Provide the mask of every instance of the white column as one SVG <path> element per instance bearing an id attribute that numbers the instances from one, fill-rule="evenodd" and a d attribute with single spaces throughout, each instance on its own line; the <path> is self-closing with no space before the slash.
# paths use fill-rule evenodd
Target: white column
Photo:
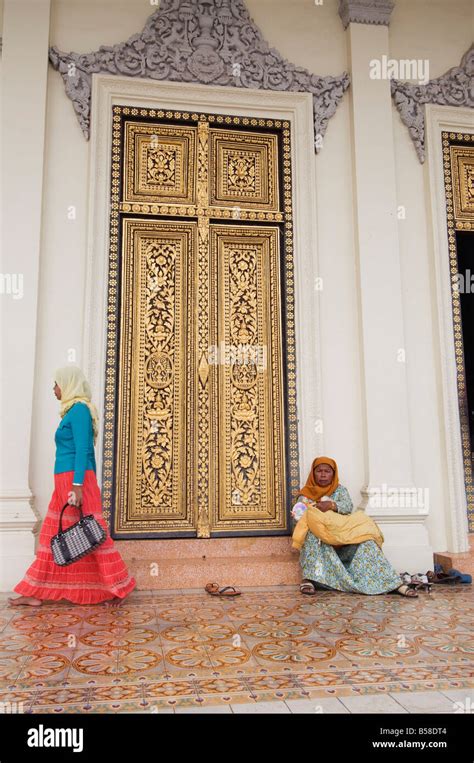
<path id="1" fill-rule="evenodd" d="M 34 557 L 34 532 L 37 528 L 39 518 L 33 510 L 33 498 L 29 484 L 29 469 L 35 359 L 36 325 L 40 246 L 46 100 L 50 11 L 50 0 L 5 0 L 4 11 L 2 62 L 3 85 L 2 106 L 2 258 L 0 272 L 1 367 L 7 372 L 2 374 L 1 391 L 0 515 L 0 590 L 10 590 L 21 578 Z"/>
<path id="2" fill-rule="evenodd" d="M 366 483 L 362 489 L 362 506 L 379 524 L 385 536 L 384 552 L 397 570 L 414 572 L 433 568 L 433 558 L 425 525 L 428 509 L 424 486 L 415 486 L 421 492 L 414 494 L 410 441 L 401 276 L 397 212 L 396 179 L 390 84 L 388 79 L 370 79 L 371 61 L 389 57 L 388 22 L 380 19 L 358 23 L 349 17 L 347 34 L 350 48 L 353 167 L 356 225 L 356 244 L 360 294 L 360 340 L 366 420 L 365 445 Z M 358 5 L 352 0 L 351 9 Z"/>

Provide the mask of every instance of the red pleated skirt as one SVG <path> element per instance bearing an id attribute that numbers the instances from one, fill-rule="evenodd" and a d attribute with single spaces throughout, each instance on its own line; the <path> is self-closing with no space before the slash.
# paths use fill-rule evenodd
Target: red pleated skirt
<path id="1" fill-rule="evenodd" d="M 107 533 L 107 539 L 98 549 L 70 565 L 63 567 L 55 563 L 51 551 L 50 542 L 53 536 L 57 534 L 61 509 L 68 500 L 68 495 L 72 489 L 73 471 L 54 474 L 55 488 L 41 528 L 35 561 L 30 566 L 21 582 L 13 590 L 22 595 L 35 597 L 42 600 L 56 600 L 65 599 L 77 604 L 94 604 L 117 597 L 123 598 L 135 588 L 137 582 L 129 574 L 124 562 L 114 544 L 102 515 L 101 495 L 94 470 L 86 470 L 83 486 L 83 503 L 82 508 L 84 515 L 92 514 Z M 63 530 L 78 521 L 80 514 L 77 508 L 70 506 L 63 513 Z"/>

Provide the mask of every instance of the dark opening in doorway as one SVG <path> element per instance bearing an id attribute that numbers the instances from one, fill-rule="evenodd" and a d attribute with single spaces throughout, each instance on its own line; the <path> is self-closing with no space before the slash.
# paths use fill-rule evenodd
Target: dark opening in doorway
<path id="1" fill-rule="evenodd" d="M 459 286 L 460 296 L 464 359 L 466 379 L 466 387 L 471 449 L 472 454 L 474 450 L 474 231 L 456 231 L 456 239 L 458 259 Z"/>

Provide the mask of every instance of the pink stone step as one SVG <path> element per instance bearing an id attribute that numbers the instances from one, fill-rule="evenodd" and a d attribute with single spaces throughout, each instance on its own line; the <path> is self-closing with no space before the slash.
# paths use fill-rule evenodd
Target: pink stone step
<path id="1" fill-rule="evenodd" d="M 286 537 L 195 539 L 128 541 L 118 541 L 117 546 L 131 574 L 136 578 L 138 588 L 155 590 L 185 588 L 202 588 L 209 582 L 215 582 L 221 585 L 249 586 L 295 584 L 301 580 L 298 553 L 291 553 L 291 538 Z"/>
<path id="2" fill-rule="evenodd" d="M 440 563 L 444 572 L 448 573 L 453 568 L 457 569 L 464 574 L 469 574 L 474 577 L 474 536 L 472 533 L 469 537 L 470 550 L 468 552 L 460 553 L 452 553 L 447 551 L 434 553 L 434 563 Z"/>

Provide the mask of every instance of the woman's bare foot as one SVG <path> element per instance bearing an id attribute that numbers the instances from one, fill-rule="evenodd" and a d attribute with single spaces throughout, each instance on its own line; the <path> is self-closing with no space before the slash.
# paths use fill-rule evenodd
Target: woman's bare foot
<path id="1" fill-rule="evenodd" d="M 34 597 L 19 596 L 18 598 L 8 598 L 8 601 L 11 606 L 19 606 L 24 605 L 37 607 L 42 605 L 42 600 Z"/>

